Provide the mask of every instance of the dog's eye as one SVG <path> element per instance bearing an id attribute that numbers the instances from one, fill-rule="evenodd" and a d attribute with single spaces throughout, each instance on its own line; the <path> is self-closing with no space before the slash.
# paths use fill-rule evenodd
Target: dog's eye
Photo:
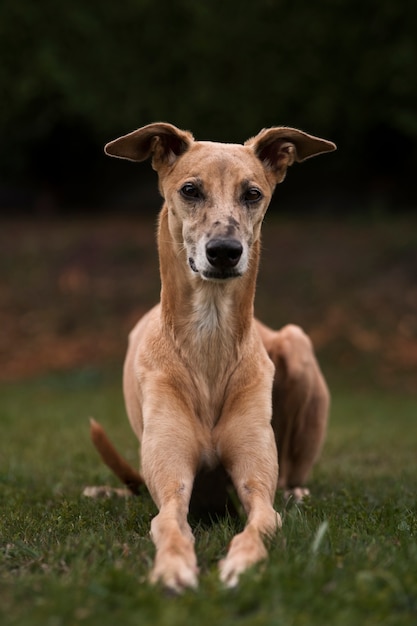
<path id="1" fill-rule="evenodd" d="M 244 194 L 243 199 L 245 203 L 252 204 L 257 202 L 262 198 L 262 194 L 260 190 L 256 187 L 252 187 L 252 188 L 247 189 Z"/>
<path id="2" fill-rule="evenodd" d="M 198 199 L 202 196 L 199 189 L 195 184 L 191 183 L 186 183 L 181 187 L 180 191 L 183 196 L 187 199 Z"/>

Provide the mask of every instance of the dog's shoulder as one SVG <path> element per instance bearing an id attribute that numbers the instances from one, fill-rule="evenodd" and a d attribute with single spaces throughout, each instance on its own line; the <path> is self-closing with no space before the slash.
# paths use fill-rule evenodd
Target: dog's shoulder
<path id="1" fill-rule="evenodd" d="M 157 304 L 140 318 L 130 332 L 128 340 L 130 345 L 137 342 L 140 337 L 145 331 L 148 327 L 158 321 L 160 317 L 160 304 Z"/>

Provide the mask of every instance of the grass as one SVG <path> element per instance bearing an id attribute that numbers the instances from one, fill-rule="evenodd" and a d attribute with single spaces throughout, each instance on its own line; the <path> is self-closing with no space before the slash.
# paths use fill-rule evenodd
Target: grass
<path id="1" fill-rule="evenodd" d="M 131 624 L 169 626 L 189 624 L 294 625 L 409 625 L 417 623 L 417 536 L 416 397 L 381 392 L 371 388 L 357 393 L 336 383 L 333 393 L 332 419 L 322 459 L 311 480 L 312 499 L 303 505 L 285 504 L 278 493 L 276 504 L 284 519 L 283 529 L 271 546 L 269 561 L 244 576 L 238 589 L 227 592 L 218 581 L 216 565 L 233 533 L 237 531 L 241 522 L 228 519 L 213 522 L 211 526 L 195 523 L 196 548 L 201 568 L 200 588 L 176 598 L 148 585 L 147 576 L 154 552 L 148 533 L 154 506 L 147 493 L 137 499 L 92 501 L 80 495 L 85 484 L 116 484 L 88 442 L 88 415 L 99 418 L 130 461 L 136 462 L 136 445 L 124 415 L 119 376 L 84 369 L 75 373 L 48 377 L 24 384 L 18 383 L 0 387 L 2 436 L 0 451 L 0 624 L 37 626 Z"/>

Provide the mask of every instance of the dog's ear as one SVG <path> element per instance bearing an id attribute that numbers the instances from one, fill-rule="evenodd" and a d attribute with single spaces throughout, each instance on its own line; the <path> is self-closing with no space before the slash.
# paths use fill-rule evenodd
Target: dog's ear
<path id="1" fill-rule="evenodd" d="M 153 123 L 132 132 L 106 144 L 104 150 L 107 155 L 129 160 L 134 161 L 142 161 L 152 156 L 152 167 L 157 170 L 164 165 L 172 165 L 179 156 L 189 149 L 194 140 L 192 134 L 187 131 L 183 131 L 172 125 L 167 123 Z"/>
<path id="2" fill-rule="evenodd" d="M 263 162 L 264 166 L 271 174 L 275 183 L 279 183 L 283 181 L 288 167 L 292 165 L 295 161 L 300 162 L 316 155 L 336 149 L 336 145 L 332 142 L 318 138 L 296 129 L 285 127 L 275 127 L 262 130 L 259 134 L 245 142 L 245 145 L 252 147 L 257 157 Z"/>

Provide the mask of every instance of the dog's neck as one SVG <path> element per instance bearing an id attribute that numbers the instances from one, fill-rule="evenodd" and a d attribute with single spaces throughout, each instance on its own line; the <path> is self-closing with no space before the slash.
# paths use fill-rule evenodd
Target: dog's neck
<path id="1" fill-rule="evenodd" d="M 259 241 L 253 245 L 248 269 L 243 276 L 231 280 L 214 282 L 205 280 L 191 272 L 182 243 L 175 242 L 168 226 L 168 213 L 166 205 L 160 215 L 158 236 L 161 280 L 161 303 L 162 321 L 165 328 L 183 352 L 185 346 L 191 355 L 197 349 L 203 358 L 207 358 L 210 362 L 218 353 L 216 348 L 222 346 L 221 354 L 230 354 L 231 359 L 236 358 L 236 351 L 252 327 L 254 298 L 260 246 Z"/>

